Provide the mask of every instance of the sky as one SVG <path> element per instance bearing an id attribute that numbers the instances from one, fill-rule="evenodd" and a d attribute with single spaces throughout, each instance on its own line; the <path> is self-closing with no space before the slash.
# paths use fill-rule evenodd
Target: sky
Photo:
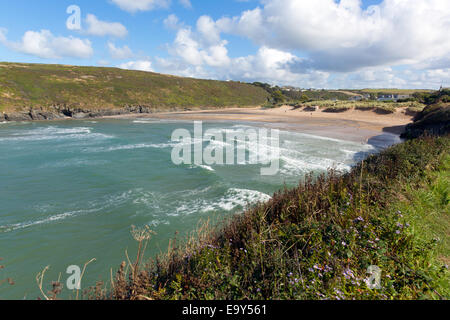
<path id="1" fill-rule="evenodd" d="M 307 88 L 347 89 L 354 88 L 420 88 L 433 89 L 450 86 L 450 1 L 446 0 L 185 0 L 41 0 L 0 0 L 0 61 L 116 67 L 198 78 L 252 82 L 256 81 Z"/>

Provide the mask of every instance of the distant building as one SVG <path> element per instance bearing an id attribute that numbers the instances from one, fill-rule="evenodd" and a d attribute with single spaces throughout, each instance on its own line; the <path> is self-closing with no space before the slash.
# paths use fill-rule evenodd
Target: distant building
<path id="1" fill-rule="evenodd" d="M 366 95 L 356 95 L 349 98 L 349 101 L 357 101 L 368 100 L 370 99 L 370 95 L 368 94 L 364 94 Z"/>
<path id="2" fill-rule="evenodd" d="M 363 96 L 361 95 L 356 95 L 351 97 L 350 96 L 349 101 L 361 101 L 363 100 Z"/>
<path id="3" fill-rule="evenodd" d="M 386 94 L 378 96 L 378 101 L 397 101 L 403 99 L 407 99 L 411 97 L 411 95 L 392 94 L 391 94 Z"/>

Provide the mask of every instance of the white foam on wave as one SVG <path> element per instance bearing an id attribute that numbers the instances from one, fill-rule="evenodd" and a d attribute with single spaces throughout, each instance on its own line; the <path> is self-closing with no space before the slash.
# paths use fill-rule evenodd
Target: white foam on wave
<path id="1" fill-rule="evenodd" d="M 190 169 L 201 168 L 207 171 L 214 172 L 216 171 L 210 166 L 206 165 L 192 165 L 189 167 Z"/>
<path id="2" fill-rule="evenodd" d="M 66 140 L 107 139 L 114 137 L 109 135 L 98 133 L 93 133 L 91 128 L 87 127 L 65 128 L 51 126 L 49 127 L 39 128 L 37 129 L 25 130 L 18 132 L 13 133 L 9 136 L 0 138 L 0 141 L 34 141 L 57 140 Z"/>
<path id="3" fill-rule="evenodd" d="M 13 224 L 8 225 L 4 226 L 0 226 L 0 232 L 9 232 L 27 228 L 35 226 L 49 223 L 54 222 L 81 215 L 86 214 L 97 212 L 104 208 L 99 208 L 101 209 L 81 210 L 54 215 L 48 217 L 43 219 Z"/>
<path id="4" fill-rule="evenodd" d="M 145 149 L 152 148 L 159 149 L 163 149 L 170 148 L 175 146 L 175 144 L 168 143 L 154 144 L 148 144 L 143 143 L 139 144 L 135 144 L 121 145 L 106 147 L 92 147 L 84 148 L 82 151 L 86 153 L 110 152 L 128 150 Z"/>
<path id="5" fill-rule="evenodd" d="M 10 232 L 28 228 L 40 225 L 43 225 L 68 219 L 95 213 L 100 213 L 111 208 L 115 208 L 128 202 L 133 198 L 135 192 L 133 189 L 125 192 L 120 192 L 116 194 L 104 197 L 96 201 L 90 202 L 86 205 L 90 208 L 64 212 L 64 213 L 49 215 L 48 217 L 22 222 L 5 225 L 0 225 L 0 233 Z M 38 206 L 37 210 L 42 213 L 46 213 L 55 210 L 53 207 L 46 205 L 44 206 Z"/>
<path id="6" fill-rule="evenodd" d="M 96 160 L 82 159 L 76 158 L 78 159 L 72 159 L 56 162 L 50 162 L 43 165 L 39 168 L 56 168 L 75 167 L 80 167 L 93 166 L 104 165 L 109 163 L 109 161 L 103 160 Z"/>
<path id="7" fill-rule="evenodd" d="M 231 211 L 239 207 L 245 209 L 247 206 L 255 204 L 259 202 L 265 202 L 271 199 L 271 196 L 259 191 L 253 190 L 233 188 L 230 188 L 224 196 L 216 202 L 208 204 L 202 208 L 201 212 L 208 212 L 220 210 Z"/>

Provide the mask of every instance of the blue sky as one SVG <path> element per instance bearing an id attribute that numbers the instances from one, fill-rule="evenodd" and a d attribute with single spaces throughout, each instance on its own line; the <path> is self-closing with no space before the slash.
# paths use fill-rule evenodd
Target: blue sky
<path id="1" fill-rule="evenodd" d="M 450 27 L 450 5 L 448 0 L 261 0 L 233 0 L 223 1 L 201 0 L 57 0 L 18 0 L 12 1 L 0 0 L 0 61 L 106 66 L 174 74 L 184 76 L 226 80 L 263 81 L 275 84 L 322 88 L 392 87 L 401 88 L 435 88 L 441 84 L 448 85 L 450 78 L 450 49 L 448 31 Z M 66 12 L 69 5 L 76 5 L 81 11 L 81 30 L 69 30 L 66 23 L 70 15 Z"/>

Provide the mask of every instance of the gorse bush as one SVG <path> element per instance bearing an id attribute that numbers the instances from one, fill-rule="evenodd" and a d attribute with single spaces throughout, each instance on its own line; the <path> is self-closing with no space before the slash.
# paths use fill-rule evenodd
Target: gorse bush
<path id="1" fill-rule="evenodd" d="M 402 206 L 412 188 L 424 188 L 448 158 L 450 139 L 446 137 L 425 137 L 402 143 L 369 158 L 345 174 L 334 171 L 318 176 L 309 175 L 296 188 L 280 191 L 267 203 L 258 205 L 232 218 L 221 227 L 200 229 L 197 235 L 184 244 L 172 243 L 167 254 L 158 257 L 139 272 L 126 273 L 126 262 L 121 267 L 114 281 L 112 290 L 99 298 L 128 299 L 395 299 L 448 298 L 448 271 L 441 262 L 435 259 L 434 251 L 439 241 L 418 236 L 414 225 L 409 220 L 409 214 Z M 382 270 L 380 289 L 369 289 L 368 282 L 371 265 Z M 437 205 L 441 218 L 448 220 L 448 191 Z"/>

